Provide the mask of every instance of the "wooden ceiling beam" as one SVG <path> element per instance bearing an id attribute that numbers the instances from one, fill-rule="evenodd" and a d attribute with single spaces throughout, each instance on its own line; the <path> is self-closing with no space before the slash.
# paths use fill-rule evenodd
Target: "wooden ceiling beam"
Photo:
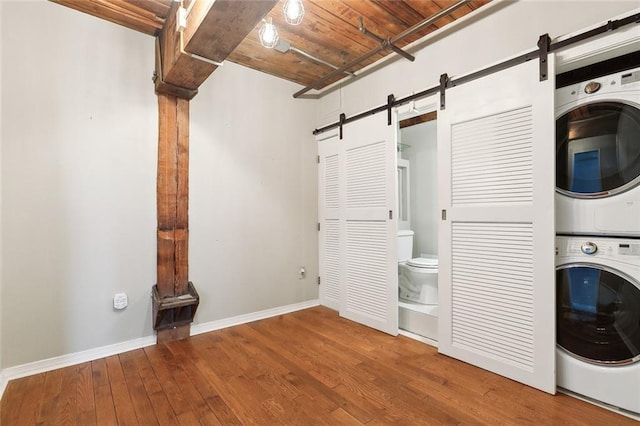
<path id="1" fill-rule="evenodd" d="M 157 35 L 163 27 L 163 20 L 154 14 L 142 8 L 130 3 L 123 1 L 112 0 L 108 1 L 102 0 L 50 0 L 50 1 L 97 17 L 150 35 Z"/>
<path id="2" fill-rule="evenodd" d="M 166 19 L 160 38 L 160 45 L 162 64 L 162 79 L 164 83 L 195 91 L 218 66 L 194 56 L 195 55 L 217 62 L 222 62 L 230 54 L 267 14 L 277 2 L 277 0 L 248 0 L 244 1 L 224 0 L 200 0 L 195 3 L 186 20 L 186 27 L 182 34 L 176 30 L 176 16 L 179 5 L 177 3 L 172 6 Z"/>

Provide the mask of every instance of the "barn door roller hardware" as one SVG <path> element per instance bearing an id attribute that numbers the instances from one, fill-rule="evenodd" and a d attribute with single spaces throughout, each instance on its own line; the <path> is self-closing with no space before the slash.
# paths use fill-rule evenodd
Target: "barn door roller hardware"
<path id="1" fill-rule="evenodd" d="M 389 94 L 387 98 L 387 125 L 391 126 L 392 122 L 392 114 L 395 97 L 393 94 Z"/>
<path id="2" fill-rule="evenodd" d="M 388 46 L 381 45 L 328 74 L 297 92 L 292 97 L 297 98 L 311 90 L 315 89 L 324 83 L 350 69 L 356 65 L 374 56 L 384 50 L 396 44 L 396 43 L 413 34 L 420 31 L 448 14 L 470 2 L 470 0 L 462 0 L 442 10 L 428 18 L 420 22 L 388 40 Z"/>
<path id="3" fill-rule="evenodd" d="M 538 41 L 539 53 L 539 67 L 540 81 L 546 81 L 548 78 L 548 55 L 551 43 L 551 40 L 548 34 L 543 34 L 545 35 L 541 35 Z"/>
<path id="4" fill-rule="evenodd" d="M 449 83 L 449 79 L 448 75 L 445 73 L 440 75 L 440 84 L 439 88 L 440 96 L 440 110 L 444 110 L 446 106 L 445 93 L 446 88 Z"/>

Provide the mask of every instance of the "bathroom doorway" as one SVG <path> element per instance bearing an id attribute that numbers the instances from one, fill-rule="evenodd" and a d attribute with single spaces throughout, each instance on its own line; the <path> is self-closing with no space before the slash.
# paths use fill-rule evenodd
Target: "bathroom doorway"
<path id="1" fill-rule="evenodd" d="M 398 145 L 398 206 L 399 294 L 398 298 L 399 326 L 402 332 L 431 344 L 437 344 L 437 320 L 438 316 L 437 291 L 438 223 L 437 120 L 436 111 L 421 113 L 414 108 L 401 116 L 410 117 L 399 120 Z M 401 255 L 403 244 L 405 248 Z"/>

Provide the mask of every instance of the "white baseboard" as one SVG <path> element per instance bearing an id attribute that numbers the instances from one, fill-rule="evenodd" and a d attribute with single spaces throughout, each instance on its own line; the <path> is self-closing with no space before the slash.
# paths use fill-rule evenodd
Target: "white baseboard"
<path id="1" fill-rule="evenodd" d="M 150 346 L 156 344 L 156 336 L 153 335 L 115 344 L 29 363 L 0 370 L 0 399 L 9 381 L 16 379 L 78 364 Z M 317 306 L 319 305 L 319 299 L 279 307 L 200 324 L 192 324 L 190 335 L 195 335 L 271 317 Z"/>
<path id="2" fill-rule="evenodd" d="M 87 362 L 152 345 L 156 343 L 156 336 L 148 336 L 128 341 L 105 346 L 88 350 L 46 359 L 12 367 L 7 368 L 0 371 L 0 397 L 1 397 L 9 381 L 20 378 Z"/>
<path id="3" fill-rule="evenodd" d="M 260 311 L 228 318 L 200 324 L 192 324 L 191 329 L 191 336 L 217 330 L 229 327 L 272 317 L 305 309 L 317 306 L 319 306 L 319 300 L 317 299 Z"/>

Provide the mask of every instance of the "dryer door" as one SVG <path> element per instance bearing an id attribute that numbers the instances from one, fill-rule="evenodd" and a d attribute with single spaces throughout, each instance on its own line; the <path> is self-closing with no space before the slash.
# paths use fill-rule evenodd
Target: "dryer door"
<path id="1" fill-rule="evenodd" d="M 598 265 L 577 263 L 558 267 L 556 274 L 557 295 L 556 299 L 557 319 L 557 344 L 572 355 L 586 362 L 603 365 L 622 365 L 640 361 L 640 284 L 621 272 Z"/>
<path id="2" fill-rule="evenodd" d="M 640 108 L 636 105 L 610 101 L 584 104 L 567 112 L 556 120 L 556 186 L 558 191 L 566 195 L 579 198 L 593 198 L 610 196 L 628 190 L 640 183 Z"/>

